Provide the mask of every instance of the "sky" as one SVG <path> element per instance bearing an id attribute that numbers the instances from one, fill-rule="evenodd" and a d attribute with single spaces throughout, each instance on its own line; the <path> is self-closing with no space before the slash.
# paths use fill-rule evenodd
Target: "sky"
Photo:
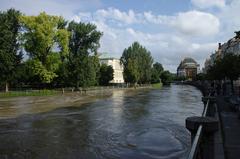
<path id="1" fill-rule="evenodd" d="M 206 58 L 217 49 L 219 42 L 225 42 L 234 36 L 234 31 L 240 30 L 240 18 L 239 14 L 240 6 L 240 0 L 0 0 L 0 10 L 4 11 L 10 8 L 15 8 L 27 15 L 37 15 L 41 12 L 44 11 L 52 15 L 60 15 L 70 21 L 73 20 L 79 22 L 89 22 L 95 24 L 98 30 L 104 33 L 100 41 L 101 46 L 98 51 L 105 56 L 120 58 L 124 49 L 130 46 L 134 41 L 138 41 L 142 45 L 151 52 L 155 62 L 161 62 L 165 69 L 175 73 L 180 61 L 185 57 L 191 57 L 197 61 L 202 67 Z"/>

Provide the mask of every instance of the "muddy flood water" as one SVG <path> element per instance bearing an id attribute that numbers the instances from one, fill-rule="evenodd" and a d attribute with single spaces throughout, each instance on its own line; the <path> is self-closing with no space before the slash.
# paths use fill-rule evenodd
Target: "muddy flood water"
<path id="1" fill-rule="evenodd" d="M 82 97 L 79 95 L 70 95 L 47 97 L 28 97 L 8 98 L 0 99 L 0 159 L 25 159 L 29 158 L 34 159 L 121 159 L 171 159 L 186 158 L 190 147 L 190 134 L 185 128 L 185 118 L 191 116 L 201 114 L 203 107 L 201 100 L 201 92 L 195 88 L 191 86 L 172 85 L 171 87 L 163 87 L 163 89 L 116 90 L 108 91 L 107 95 L 95 97 L 91 96 Z"/>

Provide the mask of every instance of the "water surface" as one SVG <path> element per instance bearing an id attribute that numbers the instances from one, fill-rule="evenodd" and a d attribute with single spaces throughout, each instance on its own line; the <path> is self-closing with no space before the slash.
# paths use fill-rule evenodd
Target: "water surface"
<path id="1" fill-rule="evenodd" d="M 153 89 L 132 91 L 130 94 L 128 90 L 116 90 L 111 92 L 111 96 L 83 104 L 76 102 L 72 105 L 71 104 L 57 109 L 45 112 L 28 114 L 0 120 L 0 158 L 10 158 L 19 159 L 23 158 L 50 159 L 80 159 L 117 159 L 121 158 L 140 159 L 155 159 L 185 158 L 189 150 L 190 142 L 190 134 L 185 128 L 185 118 L 189 116 L 201 114 L 203 107 L 201 100 L 201 93 L 195 88 L 191 86 L 172 85 L 171 87 L 165 87 L 160 90 L 154 90 Z M 4 106 L 0 106 L 2 111 L 4 111 Z M 32 103 L 33 106 L 37 103 Z"/>

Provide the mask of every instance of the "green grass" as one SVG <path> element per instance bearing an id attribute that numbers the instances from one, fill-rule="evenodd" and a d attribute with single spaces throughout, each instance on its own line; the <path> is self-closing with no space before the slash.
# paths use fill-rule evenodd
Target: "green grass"
<path id="1" fill-rule="evenodd" d="M 158 89 L 162 88 L 163 84 L 161 83 L 156 83 L 151 85 L 153 86 L 151 87 Z"/>
<path id="2" fill-rule="evenodd" d="M 1 92 L 0 94 L 0 98 L 7 97 L 13 97 L 28 96 L 48 96 L 57 94 L 57 91 L 51 90 L 30 90 L 26 91 L 17 91 Z"/>

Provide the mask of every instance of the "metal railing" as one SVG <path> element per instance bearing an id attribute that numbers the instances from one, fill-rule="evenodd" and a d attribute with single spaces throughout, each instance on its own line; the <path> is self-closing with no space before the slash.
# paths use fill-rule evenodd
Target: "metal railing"
<path id="1" fill-rule="evenodd" d="M 190 152 L 188 156 L 188 159 L 196 159 L 199 151 L 199 148 L 203 132 L 203 125 L 199 125 L 198 129 L 197 130 L 196 136 L 195 136 L 193 141 L 192 144 Z M 210 101 L 210 99 L 208 99 L 206 103 L 206 106 L 204 106 L 204 111 L 203 109 L 202 117 L 206 117 L 207 116 L 207 112 L 209 107 Z M 211 95 L 211 93 L 209 93 L 209 98 Z"/>

